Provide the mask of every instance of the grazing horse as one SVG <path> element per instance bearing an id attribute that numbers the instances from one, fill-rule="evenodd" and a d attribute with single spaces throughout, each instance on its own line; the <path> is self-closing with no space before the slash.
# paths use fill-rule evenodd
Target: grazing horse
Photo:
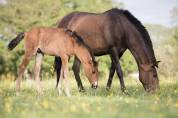
<path id="1" fill-rule="evenodd" d="M 39 93 L 41 92 L 40 77 L 39 77 L 43 56 L 45 54 L 53 56 L 60 56 L 62 62 L 61 77 L 60 76 L 61 80 L 62 81 L 64 81 L 64 91 L 67 96 L 70 96 L 67 79 L 68 71 L 68 62 L 69 58 L 71 55 L 75 55 L 80 61 L 83 64 L 87 78 L 94 88 L 98 87 L 97 86 L 98 76 L 98 72 L 94 58 L 93 54 L 91 52 L 80 37 L 74 32 L 68 29 L 56 28 L 38 27 L 36 27 L 26 32 L 21 33 L 14 39 L 9 43 L 8 48 L 11 50 L 15 48 L 20 41 L 24 38 L 25 40 L 25 55 L 19 69 L 16 86 L 16 90 L 19 94 L 21 79 L 25 69 L 33 55 L 36 55 L 36 58 L 34 70 L 35 79 L 37 83 L 37 89 Z M 62 92 L 61 89 L 61 82 L 60 81 L 60 85 L 58 87 L 59 96 Z"/>
<path id="2" fill-rule="evenodd" d="M 151 40 L 149 35 L 147 31 L 140 21 L 132 15 L 129 11 L 121 9 L 114 8 L 109 10 L 102 13 L 98 13 L 77 12 L 73 12 L 67 15 L 58 22 L 58 28 L 68 28 L 75 31 L 83 38 L 85 43 L 91 48 L 95 56 L 99 56 L 109 54 L 111 58 L 111 66 L 108 79 L 107 86 L 108 91 L 111 86 L 114 73 L 115 73 L 115 69 L 120 80 L 121 90 L 124 91 L 125 89 L 125 85 L 124 83 L 122 70 L 119 61 L 120 58 L 127 49 L 131 52 L 135 59 L 136 60 L 139 72 L 139 79 L 143 86 L 146 91 L 155 91 L 159 86 L 159 82 L 157 74 L 156 67 L 158 67 L 158 62 L 156 60 Z M 79 90 L 84 90 L 79 74 L 80 70 L 80 61 L 76 58 L 75 58 L 73 66 L 74 75 L 78 84 Z M 57 81 L 59 81 L 60 69 L 60 64 L 61 62 L 60 57 L 56 57 L 55 59 L 57 74 Z"/>

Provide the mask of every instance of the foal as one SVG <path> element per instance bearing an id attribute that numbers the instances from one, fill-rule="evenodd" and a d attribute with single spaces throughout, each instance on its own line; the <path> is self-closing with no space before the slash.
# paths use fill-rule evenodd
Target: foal
<path id="1" fill-rule="evenodd" d="M 39 77 L 43 56 L 45 54 L 53 56 L 60 56 L 62 61 L 62 66 L 60 80 L 60 84 L 58 85 L 58 89 L 59 95 L 62 94 L 62 85 L 61 85 L 63 80 L 64 82 L 64 91 L 67 96 L 70 96 L 67 79 L 68 71 L 68 62 L 70 55 L 74 55 L 80 60 L 83 65 L 86 75 L 90 83 L 96 88 L 98 83 L 98 72 L 94 58 L 93 54 L 89 51 L 88 47 L 84 44 L 83 40 L 74 32 L 68 29 L 51 28 L 43 27 L 37 27 L 33 28 L 27 32 L 23 32 L 19 34 L 16 38 L 11 41 L 8 46 L 9 50 L 11 50 L 15 48 L 20 41 L 24 38 L 25 40 L 25 45 L 24 43 L 25 50 L 25 54 L 19 70 L 18 72 L 18 76 L 16 82 L 16 90 L 17 94 L 19 93 L 20 89 L 20 87 L 21 79 L 25 69 L 33 55 L 36 55 L 35 65 L 34 69 L 34 73 L 35 79 L 37 83 L 37 89 L 40 94 L 41 92 L 40 77 Z"/>

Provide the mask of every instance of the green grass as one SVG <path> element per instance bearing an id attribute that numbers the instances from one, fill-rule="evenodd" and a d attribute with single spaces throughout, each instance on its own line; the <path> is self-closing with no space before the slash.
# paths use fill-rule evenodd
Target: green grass
<path id="1" fill-rule="evenodd" d="M 42 85 L 43 85 L 44 92 L 43 95 L 38 95 L 35 89 L 35 85 L 30 83 L 29 81 L 25 81 L 22 83 L 20 96 L 15 96 L 14 87 L 14 82 L 6 80 L 0 81 L 0 118 L 10 117 L 15 118 L 60 118 L 68 117 L 71 118 L 85 117 L 104 118 L 117 117 L 126 118 L 124 117 L 133 118 L 138 118 L 142 117 L 147 118 L 178 118 L 178 81 L 175 79 L 160 79 L 160 91 L 155 94 L 146 94 L 138 80 L 131 79 L 125 79 L 126 86 L 129 93 L 129 95 L 125 95 L 120 91 L 119 87 L 119 83 L 117 79 L 114 80 L 112 88 L 109 93 L 105 89 L 106 79 L 100 80 L 99 87 L 96 91 L 91 89 L 90 86 L 86 80 L 82 80 L 87 91 L 83 93 L 79 93 L 77 89 L 76 82 L 72 79 L 70 79 L 72 97 L 69 98 L 64 95 L 59 97 L 55 88 L 55 79 L 50 80 L 44 80 Z"/>

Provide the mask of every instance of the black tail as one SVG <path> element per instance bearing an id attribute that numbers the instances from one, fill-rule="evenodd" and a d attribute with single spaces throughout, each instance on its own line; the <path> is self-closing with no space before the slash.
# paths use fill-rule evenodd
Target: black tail
<path id="1" fill-rule="evenodd" d="M 13 50 L 24 37 L 24 33 L 25 34 L 23 31 L 22 33 L 18 34 L 16 38 L 15 38 L 8 44 L 8 48 L 9 50 Z"/>

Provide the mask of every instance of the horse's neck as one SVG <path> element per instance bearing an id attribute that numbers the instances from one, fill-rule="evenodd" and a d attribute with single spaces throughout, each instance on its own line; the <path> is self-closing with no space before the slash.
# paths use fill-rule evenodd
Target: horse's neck
<path id="1" fill-rule="evenodd" d="M 80 45 L 80 46 L 75 47 L 75 51 L 74 52 L 77 58 L 83 63 L 88 60 L 92 59 L 92 57 L 89 51 L 86 47 Z"/>
<path id="2" fill-rule="evenodd" d="M 129 51 L 130 50 L 134 57 L 137 62 L 138 65 L 143 64 L 151 64 L 152 62 L 149 48 L 148 47 L 145 43 L 141 36 L 137 36 L 135 37 L 131 37 L 128 42 L 129 42 L 128 47 Z"/>

